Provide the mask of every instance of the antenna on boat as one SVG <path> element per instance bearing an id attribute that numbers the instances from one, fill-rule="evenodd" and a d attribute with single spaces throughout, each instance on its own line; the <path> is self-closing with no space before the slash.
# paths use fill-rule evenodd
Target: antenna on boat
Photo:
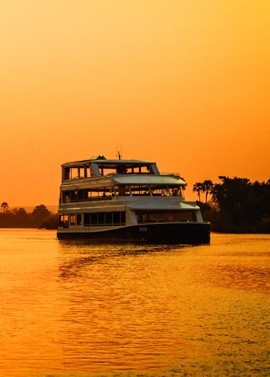
<path id="1" fill-rule="evenodd" d="M 118 154 L 118 159 L 121 160 L 122 154 L 122 144 L 120 147 L 120 152 L 118 149 L 117 156 Z"/>

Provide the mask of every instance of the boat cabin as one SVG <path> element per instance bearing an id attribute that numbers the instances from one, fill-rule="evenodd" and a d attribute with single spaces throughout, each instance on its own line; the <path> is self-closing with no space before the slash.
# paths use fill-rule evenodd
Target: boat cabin
<path id="1" fill-rule="evenodd" d="M 160 175 L 159 171 L 156 164 L 157 163 L 134 160 L 106 160 L 104 156 L 99 156 L 96 158 L 92 158 L 88 160 L 79 161 L 68 163 L 62 164 L 62 182 L 69 180 L 77 179 L 94 178 L 102 177 L 115 174 L 129 174 L 127 175 L 137 174 Z"/>
<path id="2" fill-rule="evenodd" d="M 185 181 L 181 179 L 179 175 L 164 175 L 159 172 L 156 163 L 137 160 L 106 160 L 104 156 L 98 156 L 98 158 L 94 159 L 66 163 L 62 165 L 62 179 L 60 203 L 91 201 L 102 200 L 110 200 L 117 197 L 126 196 L 138 197 L 153 196 L 165 197 L 174 196 L 182 197 L 182 189 L 186 185 Z"/>

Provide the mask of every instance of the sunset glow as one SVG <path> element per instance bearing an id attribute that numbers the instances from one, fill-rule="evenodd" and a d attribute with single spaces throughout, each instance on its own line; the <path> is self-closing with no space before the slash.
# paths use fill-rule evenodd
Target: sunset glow
<path id="1" fill-rule="evenodd" d="M 0 5 L 0 36 L 1 40 L 0 59 L 1 185 L 0 200 L 8 202 L 11 207 L 36 205 L 42 203 L 49 205 L 57 204 L 61 176 L 60 165 L 68 161 L 86 159 L 93 155 L 102 154 L 109 158 L 117 158 L 117 151 L 122 149 L 123 158 L 142 159 L 157 162 L 161 172 L 179 172 L 188 182 L 187 199 L 194 198 L 192 187 L 195 182 L 207 179 L 217 182 L 219 175 L 246 177 L 252 180 L 264 181 L 270 179 L 270 2 L 266 0 L 187 1 L 177 0 L 134 1 L 114 0 L 87 1 L 41 0 L 1 0 Z"/>

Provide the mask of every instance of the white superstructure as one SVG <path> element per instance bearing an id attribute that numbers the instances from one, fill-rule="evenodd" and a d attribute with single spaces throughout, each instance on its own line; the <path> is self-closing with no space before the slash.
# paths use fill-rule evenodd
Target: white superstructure
<path id="1" fill-rule="evenodd" d="M 182 193 L 186 183 L 179 175 L 171 174 L 164 175 L 159 172 L 156 163 L 138 160 L 107 160 L 102 155 L 85 160 L 62 164 L 62 180 L 60 192 L 58 238 L 87 238 L 100 241 L 125 241 L 160 242 L 185 242 L 185 235 L 180 236 L 180 224 L 184 225 L 182 231 L 192 224 L 194 229 L 199 229 L 199 224 L 203 224 L 203 228 L 207 228 L 207 238 L 209 243 L 209 224 L 204 223 L 201 215 L 200 208 L 193 202 L 184 201 Z M 190 235 L 186 238 L 190 239 Z"/>

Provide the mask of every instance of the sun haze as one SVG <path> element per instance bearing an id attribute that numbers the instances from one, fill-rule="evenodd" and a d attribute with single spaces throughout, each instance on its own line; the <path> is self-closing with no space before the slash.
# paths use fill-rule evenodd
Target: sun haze
<path id="1" fill-rule="evenodd" d="M 44 204 L 57 204 L 60 179 L 60 165 L 67 161 L 85 159 L 97 153 L 113 159 L 121 147 L 124 158 L 155 160 L 162 171 L 180 173 L 188 182 L 187 200 L 192 197 L 192 184 L 209 178 L 216 183 L 219 175 L 245 177 L 262 181 L 269 179 L 270 153 L 269 123 L 270 119 L 270 2 L 249 0 L 192 1 L 172 0 L 168 2 L 161 0 L 114 1 L 58 0 L 2 0 L 0 4 L 0 29 L 1 47 L 0 51 L 1 189 L 0 201 L 7 201 L 11 207 Z"/>

